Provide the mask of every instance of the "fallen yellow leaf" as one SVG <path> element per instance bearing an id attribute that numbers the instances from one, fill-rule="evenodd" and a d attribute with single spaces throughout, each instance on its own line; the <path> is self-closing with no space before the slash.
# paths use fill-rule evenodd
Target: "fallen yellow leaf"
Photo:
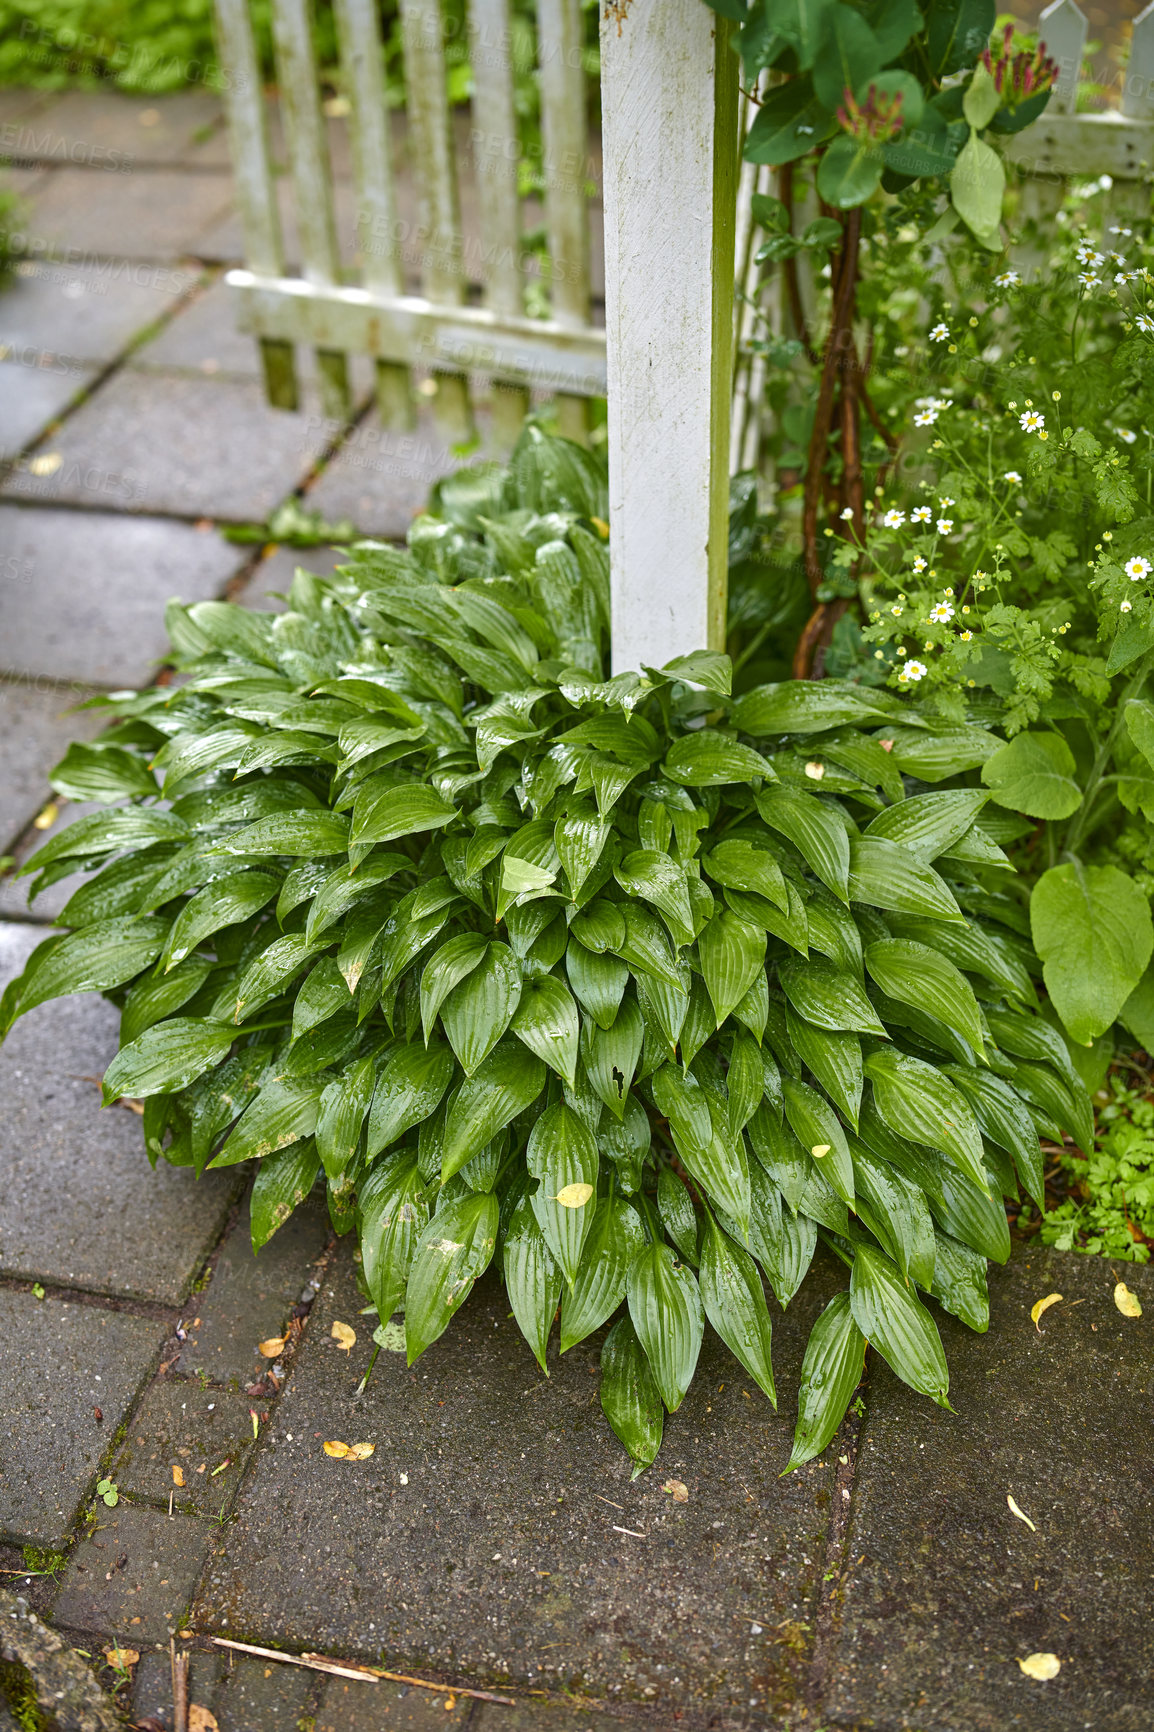
<path id="1" fill-rule="evenodd" d="M 1034 1303 L 1030 1314 L 1036 1328 L 1040 1334 L 1039 1321 L 1044 1312 L 1053 1305 L 1062 1302 L 1063 1296 L 1059 1293 L 1052 1293 Z"/>
<path id="2" fill-rule="evenodd" d="M 334 1321 L 331 1327 L 331 1336 L 338 1342 L 340 1349 L 347 1353 L 351 1351 L 356 1342 L 357 1337 L 354 1329 L 346 1323 L 339 1321 Z"/>
<path id="3" fill-rule="evenodd" d="M 270 1359 L 275 1359 L 280 1355 L 286 1344 L 286 1337 L 273 1337 L 258 1343 L 258 1352 L 263 1356 Z"/>
<path id="4" fill-rule="evenodd" d="M 112 1645 L 103 1650 L 109 1664 L 115 1667 L 126 1668 L 136 1664 L 140 1658 L 138 1650 Z"/>
<path id="5" fill-rule="evenodd" d="M 369 1441 L 348 1446 L 347 1453 L 347 1459 L 363 1460 L 371 1456 L 375 1450 L 375 1445 Z"/>
<path id="6" fill-rule="evenodd" d="M 49 829 L 55 822 L 59 813 L 58 805 L 54 802 L 49 802 L 40 812 L 33 821 L 33 827 L 39 830 Z"/>
<path id="7" fill-rule="evenodd" d="M 182 1467 L 174 1464 L 172 1467 L 172 1474 L 173 1482 L 176 1487 L 183 1487 L 185 1483 L 184 1473 Z"/>
<path id="8" fill-rule="evenodd" d="M 1007 1504 L 1013 1514 L 1033 1531 L 1037 1531 L 1035 1523 L 1024 1513 L 1012 1495 L 1007 1494 Z"/>
<path id="9" fill-rule="evenodd" d="M 346 1458 L 349 1453 L 349 1446 L 344 1442 L 337 1440 L 323 1442 L 323 1448 L 326 1455 L 336 1458 Z"/>
<path id="10" fill-rule="evenodd" d="M 1142 1306 L 1138 1298 L 1122 1280 L 1116 1284 L 1114 1291 L 1114 1301 L 1117 1308 L 1122 1315 L 1128 1318 L 1136 1319 L 1142 1316 Z"/>
<path id="11" fill-rule="evenodd" d="M 29 472 L 38 477 L 44 477 L 52 475 L 62 466 L 63 458 L 59 453 L 46 453 L 30 460 L 28 464 Z"/>
<path id="12" fill-rule="evenodd" d="M 820 780 L 824 777 L 825 772 L 825 768 L 824 764 L 818 761 L 810 761 L 805 764 L 805 775 L 811 779 Z"/>
<path id="13" fill-rule="evenodd" d="M 584 1182 L 578 1182 L 563 1187 L 556 1195 L 556 1200 L 564 1207 L 568 1209 L 576 1209 L 584 1206 L 594 1194 L 594 1186 Z"/>
<path id="14" fill-rule="evenodd" d="M 219 1732 L 219 1724 L 213 1713 L 208 1709 L 196 1703 L 189 1705 L 188 1714 L 188 1726 L 189 1732 Z"/>
<path id="15" fill-rule="evenodd" d="M 682 1503 L 687 1502 L 689 1496 L 688 1489 L 682 1481 L 670 1479 L 663 1485 L 662 1490 L 671 1495 L 674 1501 Z"/>
<path id="16" fill-rule="evenodd" d="M 830 1152 L 831 1145 L 827 1144 L 817 1144 L 812 1147 L 811 1154 L 816 1158 L 822 1158 Z"/>
<path id="17" fill-rule="evenodd" d="M 1025 1675 L 1037 1681 L 1048 1681 L 1056 1677 L 1060 1669 L 1061 1662 L 1057 1656 L 1052 1653 L 1040 1652 L 1018 1660 L 1019 1667 Z"/>

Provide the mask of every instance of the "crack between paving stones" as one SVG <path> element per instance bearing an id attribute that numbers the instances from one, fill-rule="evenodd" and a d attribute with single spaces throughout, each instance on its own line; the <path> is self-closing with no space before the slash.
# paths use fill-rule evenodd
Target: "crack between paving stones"
<path id="1" fill-rule="evenodd" d="M 872 1364 L 867 1356 L 867 1370 L 854 1399 L 860 1399 L 863 1412 L 855 1413 L 852 1406 L 829 1449 L 834 1452 L 830 1518 L 823 1561 L 812 1651 L 808 1669 L 805 1702 L 816 1726 L 822 1724 L 827 1682 L 833 1667 L 833 1650 L 838 1632 L 840 1609 L 852 1578 L 855 1562 L 850 1549 L 856 1497 L 860 1435 L 869 1411 Z M 844 1466 L 839 1458 L 844 1455 L 847 1459 Z"/>

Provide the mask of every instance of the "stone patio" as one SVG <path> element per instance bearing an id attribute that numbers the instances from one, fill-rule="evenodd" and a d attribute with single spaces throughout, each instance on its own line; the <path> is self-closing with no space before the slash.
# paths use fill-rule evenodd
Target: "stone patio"
<path id="1" fill-rule="evenodd" d="M 149 1173 L 136 1114 L 100 1107 L 97 1081 L 115 1046 L 115 1012 L 83 996 L 43 1007 L 18 1024 L 0 1053 L 0 1548 L 4 1579 L 93 1656 L 114 1639 L 134 1650 L 133 1715 L 170 1726 L 169 1640 L 192 1650 L 192 1695 L 224 1732 L 310 1725 L 318 1732 L 607 1732 L 616 1725 L 898 1732 L 1138 1732 L 1150 1724 L 1154 1533 L 1150 1499 L 1154 1278 L 1127 1266 L 1147 1316 L 1122 1319 L 1105 1262 L 1024 1251 L 991 1277 L 992 1330 L 979 1338 L 945 1319 L 954 1414 L 914 1397 L 872 1354 L 859 1408 L 821 1460 L 784 1480 L 801 1354 L 812 1317 L 841 1280 L 821 1263 L 775 1327 L 778 1415 L 710 1335 L 692 1393 L 668 1425 L 658 1467 L 635 1482 L 599 1411 L 596 1336 L 540 1373 L 490 1280 L 415 1368 L 386 1350 L 358 1396 L 373 1346 L 349 1242 L 333 1238 L 323 1208 L 304 1207 L 254 1260 L 240 1174 Z M 66 741 L 97 724 L 68 710 L 94 691 L 147 683 L 164 653 L 163 601 L 227 594 L 271 606 L 298 564 L 330 570 L 335 552 L 230 543 L 220 526 L 266 517 L 287 498 L 398 538 L 451 456 L 429 418 L 405 443 L 360 408 L 350 427 L 265 407 L 253 345 L 234 331 L 220 277 L 238 235 L 220 109 L 203 91 L 161 99 L 0 91 L 0 130 L 29 212 L 32 257 L 0 299 L 0 387 L 6 384 L 0 477 L 0 852 L 23 860 L 82 808 L 51 800 L 46 776 Z M 22 964 L 76 882 L 57 884 L 30 909 L 12 879 L 0 880 L 0 983 Z M 344 1679 L 214 1647 L 213 1637 L 368 1662 L 448 1689 Z M 1056 1680 L 1032 1683 L 1016 1662 L 1039 1649 L 1063 1660 Z M 321 1444 L 334 1437 L 376 1445 L 362 1463 L 327 1458 Z M 256 1343 L 287 1331 L 290 1345 L 272 1372 Z M 1035 1329 L 1029 1307 L 1049 1291 L 1065 1295 Z M 358 1336 L 347 1356 L 329 1334 L 337 1320 Z M 671 1475 L 689 1488 L 683 1504 L 662 1490 Z M 333 124 L 335 161 L 348 163 L 343 129 Z M 94 1490 L 107 1477 L 118 1489 L 110 1506 Z"/>

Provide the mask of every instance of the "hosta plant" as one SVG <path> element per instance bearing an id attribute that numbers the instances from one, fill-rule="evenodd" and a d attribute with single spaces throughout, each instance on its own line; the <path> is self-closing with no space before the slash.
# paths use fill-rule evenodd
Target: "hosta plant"
<path id="1" fill-rule="evenodd" d="M 76 821 L 37 853 L 38 888 L 81 868 L 90 872 L 3 1001 L 4 1022 L 63 992 L 102 991 L 122 1008 L 121 1049 L 104 1076 L 104 1099 L 140 1098 L 149 1155 L 197 1169 L 253 1162 L 252 1237 L 259 1248 L 324 1175 L 334 1226 L 358 1232 L 364 1281 L 383 1321 L 401 1308 L 410 1361 L 437 1340 L 490 1262 L 541 1368 L 556 1319 L 562 1353 L 611 1322 L 602 1350 L 602 1405 L 639 1471 L 656 1457 L 664 1418 L 686 1396 L 707 1318 L 769 1400 L 775 1400 L 765 1284 L 787 1306 L 823 1240 L 849 1273 L 809 1338 L 792 1466 L 828 1444 L 860 1378 L 867 1339 L 912 1386 L 945 1405 L 949 1377 L 933 1313 L 918 1290 L 979 1331 L 987 1328 L 986 1263 L 1010 1252 L 1002 1192 L 1043 1195 L 1037 1126 L 1069 1128 L 1089 1148 L 1088 1105 L 1058 1034 L 1036 1015 L 1021 912 L 979 790 L 947 786 L 997 745 L 983 729 L 927 721 L 897 694 L 834 683 L 764 686 L 731 701 L 727 658 L 705 653 L 609 679 L 603 673 L 608 594 L 604 480 L 593 458 L 530 429 L 507 471 L 485 470 L 446 486 L 403 550 L 363 543 L 331 579 L 299 572 L 280 616 L 213 601 L 169 610 L 177 684 L 104 700 L 115 719 L 96 744 L 71 747 L 55 786 L 112 809 Z"/>

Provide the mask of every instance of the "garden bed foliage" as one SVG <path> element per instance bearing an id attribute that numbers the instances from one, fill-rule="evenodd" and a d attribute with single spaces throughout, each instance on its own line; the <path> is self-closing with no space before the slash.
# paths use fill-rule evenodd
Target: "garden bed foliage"
<path id="1" fill-rule="evenodd" d="M 1059 1033 L 1037 1013 L 1025 893 L 1000 848 L 1014 828 L 976 778 L 1003 743 L 980 724 L 923 714 L 901 694 L 842 682 L 768 684 L 731 697 L 729 659 L 708 652 L 608 679 L 606 489 L 600 461 L 530 425 L 507 468 L 483 467 L 444 483 L 403 549 L 362 542 L 330 579 L 298 570 L 284 614 L 210 601 L 168 609 L 176 682 L 101 699 L 111 724 L 95 743 L 72 746 L 53 780 L 60 793 L 108 806 L 57 834 L 33 857 L 34 893 L 81 869 L 89 873 L 2 1002 L 2 1026 L 60 993 L 101 990 L 122 1008 L 121 1049 L 104 1076 L 104 1099 L 140 1098 L 149 1156 L 196 1169 L 255 1163 L 251 1237 L 259 1248 L 322 1181 L 336 1229 L 358 1233 L 364 1281 L 383 1321 L 401 1307 L 410 1362 L 436 1341 L 489 1264 L 500 1269 L 517 1322 L 544 1370 L 557 1317 L 562 1352 L 602 1329 L 602 1407 L 640 1472 L 658 1453 L 664 1415 L 685 1397 L 708 1320 L 770 1401 L 775 1400 L 767 1292 L 788 1306 L 822 1243 L 846 1266 L 848 1285 L 821 1313 L 806 1349 L 792 1466 L 826 1447 L 860 1379 L 867 1339 L 913 1388 L 947 1405 L 949 1377 L 934 1315 L 937 1305 L 984 1331 L 987 1263 L 1010 1254 L 1003 1194 L 1043 1198 L 1038 1128 L 1093 1149 L 1089 1099 Z"/>

